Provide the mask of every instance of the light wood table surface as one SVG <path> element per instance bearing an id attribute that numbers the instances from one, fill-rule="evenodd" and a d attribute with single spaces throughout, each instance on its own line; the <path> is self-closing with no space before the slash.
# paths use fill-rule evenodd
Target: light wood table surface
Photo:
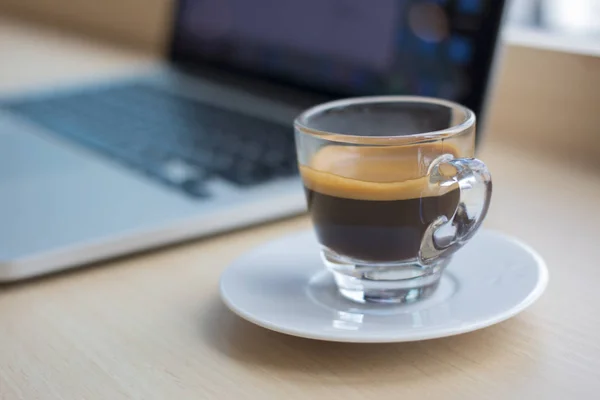
<path id="1" fill-rule="evenodd" d="M 600 238 L 600 179 L 598 171 L 587 171 L 573 164 L 503 143 L 501 134 L 493 132 L 478 155 L 487 162 L 494 175 L 494 199 L 486 225 L 526 240 L 546 258 L 551 273 L 547 293 L 531 308 L 511 320 L 480 331 L 455 337 L 414 343 L 366 345 L 319 342 L 274 333 L 245 322 L 229 312 L 219 300 L 217 286 L 220 272 L 236 257 L 264 241 L 311 226 L 305 216 L 222 235 L 21 284 L 0 286 L 0 399 L 232 399 L 239 398 L 278 399 L 564 399 L 579 395 L 586 400 L 600 397 Z M 0 89 L 12 90 L 111 73 L 148 63 L 151 58 L 0 19 Z"/>

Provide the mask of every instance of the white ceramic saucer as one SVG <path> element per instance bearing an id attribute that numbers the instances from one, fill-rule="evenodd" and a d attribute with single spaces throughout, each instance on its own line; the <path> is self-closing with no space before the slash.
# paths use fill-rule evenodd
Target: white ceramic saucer
<path id="1" fill-rule="evenodd" d="M 221 278 L 220 289 L 222 299 L 231 310 L 243 318 L 265 328 L 292 335 L 321 340 L 352 342 L 396 342 L 420 340 L 449 336 L 484 328 L 512 317 L 532 304 L 544 292 L 549 276 L 544 262 L 536 252 L 517 240 L 492 231 L 481 231 L 462 249 L 458 252 L 446 270 L 437 290 L 430 298 L 411 304 L 401 305 L 357 304 L 338 295 L 332 276 L 324 268 L 319 256 L 318 246 L 311 230 L 282 238 L 265 244 L 244 255 L 227 268 Z"/>

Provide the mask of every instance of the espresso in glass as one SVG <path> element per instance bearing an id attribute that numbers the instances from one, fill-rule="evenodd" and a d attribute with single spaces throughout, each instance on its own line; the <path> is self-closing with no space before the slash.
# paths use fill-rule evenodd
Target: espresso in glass
<path id="1" fill-rule="evenodd" d="M 477 231 L 486 215 L 491 200 L 492 184 L 490 173 L 482 161 L 474 158 L 475 115 L 463 106 L 446 100 L 406 96 L 375 96 L 340 100 L 318 105 L 302 113 L 295 121 L 295 134 L 299 166 L 323 264 L 332 274 L 339 293 L 350 300 L 360 302 L 395 303 L 411 302 L 428 296 L 435 291 L 445 268 L 450 264 L 452 257 Z"/>
<path id="2" fill-rule="evenodd" d="M 316 154 L 309 166 L 300 166 L 308 205 L 320 244 L 335 252 L 359 260 L 381 262 L 389 262 L 413 258 L 418 254 L 422 239 L 429 225 L 441 215 L 450 219 L 456 210 L 460 195 L 457 185 L 442 188 L 430 185 L 426 176 L 420 171 L 415 152 L 419 152 L 427 158 L 433 158 L 438 155 L 451 152 L 451 147 L 435 144 L 430 146 L 386 148 L 326 146 Z"/>

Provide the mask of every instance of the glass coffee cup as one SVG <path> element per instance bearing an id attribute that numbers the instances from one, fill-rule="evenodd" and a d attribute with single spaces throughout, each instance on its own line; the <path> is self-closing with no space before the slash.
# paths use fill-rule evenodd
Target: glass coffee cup
<path id="1" fill-rule="evenodd" d="M 410 302 L 426 297 L 435 291 L 442 274 L 452 257 L 475 233 L 484 219 L 490 203 L 492 188 L 491 176 L 484 163 L 474 158 L 475 114 L 457 103 L 433 98 L 401 96 L 378 96 L 339 100 L 316 106 L 302 113 L 294 122 L 299 167 L 324 266 L 333 273 L 339 292 L 348 299 L 359 302 L 397 303 Z"/>

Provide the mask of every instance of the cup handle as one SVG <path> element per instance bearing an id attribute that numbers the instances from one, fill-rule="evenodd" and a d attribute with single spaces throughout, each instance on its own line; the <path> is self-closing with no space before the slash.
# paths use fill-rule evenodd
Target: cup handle
<path id="1" fill-rule="evenodd" d="M 460 249 L 477 231 L 486 215 L 490 204 L 492 189 L 492 181 L 490 172 L 482 161 L 474 158 L 456 158 L 452 155 L 446 154 L 435 159 L 430 166 L 428 172 L 430 184 L 441 186 L 449 186 L 457 184 L 460 192 L 458 204 L 454 215 L 449 219 L 445 216 L 441 216 L 431 223 L 423 236 L 419 256 L 421 262 L 427 264 L 441 257 L 448 256 Z"/>

